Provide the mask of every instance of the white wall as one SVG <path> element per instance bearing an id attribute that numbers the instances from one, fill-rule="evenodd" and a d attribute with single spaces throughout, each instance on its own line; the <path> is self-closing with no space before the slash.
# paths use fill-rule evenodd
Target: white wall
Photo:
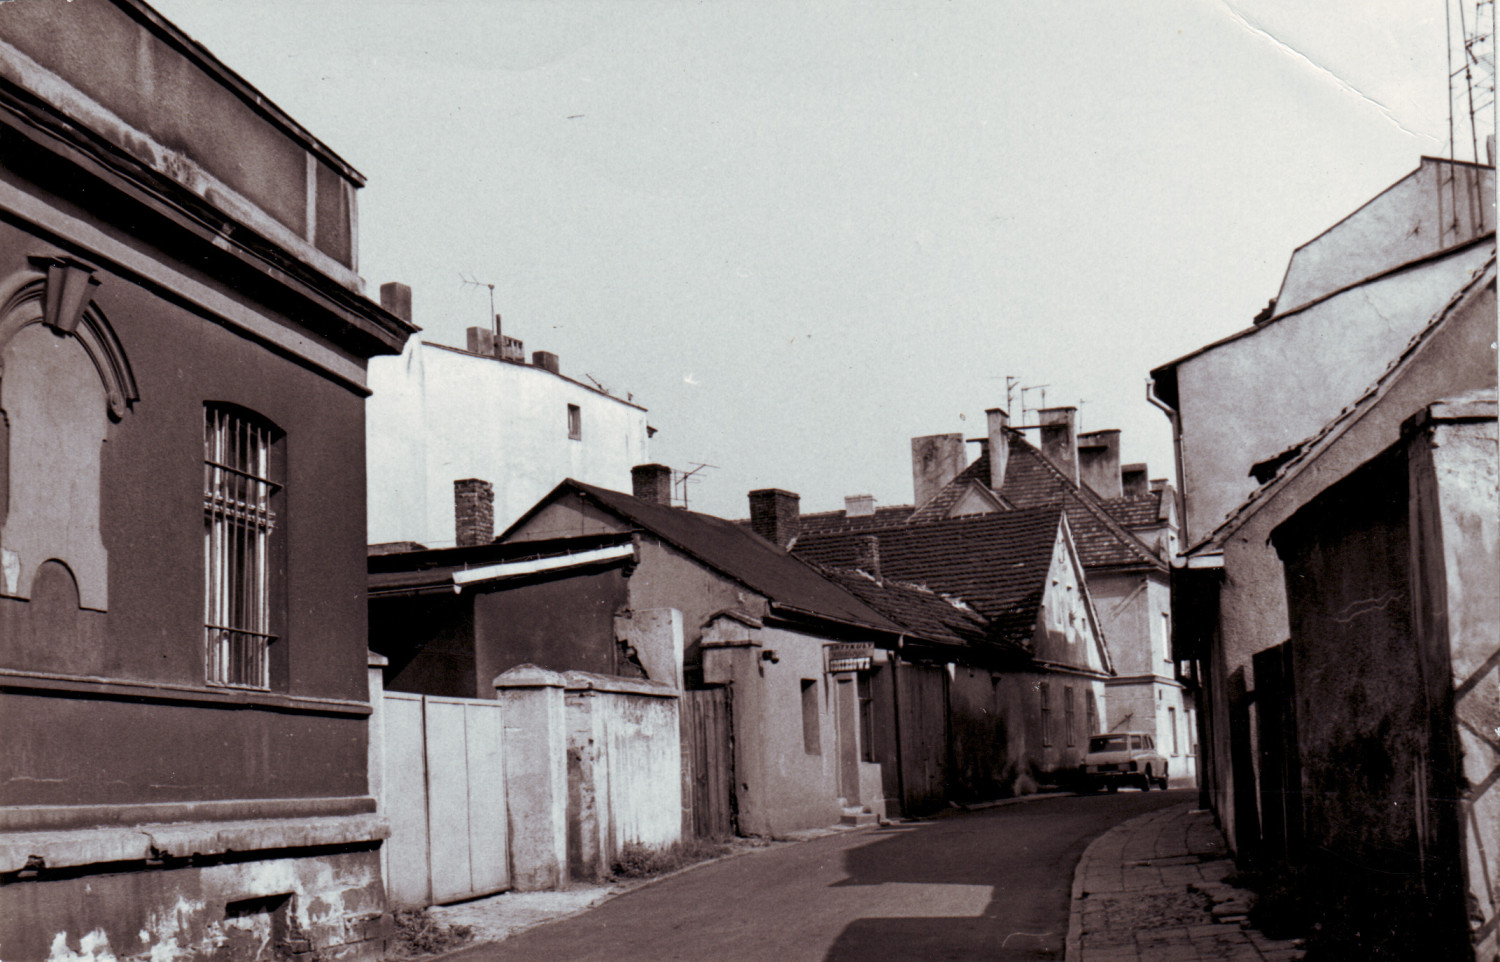
<path id="1" fill-rule="evenodd" d="M 415 541 L 430 546 L 449 546 L 455 542 L 452 481 L 473 477 L 491 482 L 495 489 L 495 531 L 499 533 L 566 477 L 629 493 L 632 466 L 648 462 L 646 410 L 539 367 L 509 362 L 423 342 L 413 336 L 400 356 L 375 358 L 368 369 L 372 395 L 367 404 L 368 542 Z M 581 408 L 581 440 L 568 437 L 567 405 Z"/>

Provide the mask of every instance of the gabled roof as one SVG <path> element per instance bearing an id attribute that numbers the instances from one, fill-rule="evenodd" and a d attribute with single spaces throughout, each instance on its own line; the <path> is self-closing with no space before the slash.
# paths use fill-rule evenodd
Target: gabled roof
<path id="1" fill-rule="evenodd" d="M 1256 466 L 1265 468 L 1267 480 L 1254 490 L 1212 531 L 1197 544 L 1188 548 L 1184 554 L 1205 550 L 1218 551 L 1232 534 L 1245 525 L 1275 493 L 1300 474 L 1377 403 L 1401 377 L 1421 351 L 1445 325 L 1456 310 L 1473 296 L 1496 283 L 1496 255 L 1493 249 L 1484 265 L 1474 271 L 1470 280 L 1456 291 L 1391 361 L 1376 381 L 1336 416 L 1310 437 Z"/>
<path id="2" fill-rule="evenodd" d="M 1154 492 L 1145 496 L 1108 499 L 1102 501 L 1103 506 L 1113 519 L 1128 529 L 1156 526 L 1164 522 L 1161 516 L 1161 507 L 1162 492 Z"/>
<path id="3" fill-rule="evenodd" d="M 1009 434 L 1009 452 L 1001 496 L 1009 504 L 1021 509 L 1060 504 L 1066 508 L 1080 559 L 1086 568 L 1136 566 L 1145 565 L 1165 570 L 1166 564 L 1154 551 L 1113 518 L 1104 501 L 1088 488 L 1074 484 L 1018 432 L 1011 430 Z M 912 513 L 910 524 L 932 519 L 932 514 L 950 509 L 974 481 L 990 487 L 989 458 L 981 456 L 953 480 L 920 511 Z"/>
<path id="4" fill-rule="evenodd" d="M 844 511 L 821 512 L 804 514 L 799 516 L 799 532 L 802 534 L 870 529 L 904 521 L 913 513 L 913 507 L 908 505 L 877 507 L 872 515 L 849 515 Z M 745 520 L 737 523 L 748 526 L 750 522 Z"/>
<path id="5" fill-rule="evenodd" d="M 959 645 L 983 644 L 987 639 L 988 621 L 961 601 L 938 593 L 922 585 L 877 578 L 862 570 L 823 569 L 824 574 L 883 614 L 909 629 L 911 633 L 932 641 L 941 641 Z"/>
<path id="6" fill-rule="evenodd" d="M 643 500 L 567 478 L 496 539 L 504 542 L 546 506 L 568 495 L 581 497 L 633 527 L 649 533 L 709 567 L 766 597 L 772 604 L 786 610 L 846 624 L 900 634 L 902 628 L 853 595 L 820 575 L 812 566 L 733 521 Z"/>
<path id="7" fill-rule="evenodd" d="M 878 538 L 881 576 L 960 598 L 990 622 L 990 640 L 1030 648 L 1062 518 L 1061 504 L 1039 508 L 960 517 L 923 524 L 900 524 L 862 532 L 827 532 L 801 536 L 793 547 L 795 553 L 826 568 L 856 569 L 860 555 L 861 538 L 872 534 Z"/>

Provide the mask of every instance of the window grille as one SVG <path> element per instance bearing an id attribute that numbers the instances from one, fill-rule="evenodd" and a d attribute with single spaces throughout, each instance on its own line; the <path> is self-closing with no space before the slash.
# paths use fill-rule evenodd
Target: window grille
<path id="1" fill-rule="evenodd" d="M 280 488 L 271 478 L 272 430 L 232 410 L 205 405 L 204 442 L 204 512 L 206 681 L 213 684 L 262 689 L 270 688 L 268 648 L 275 639 L 271 629 L 271 538 L 277 522 L 273 500 Z"/>
<path id="2" fill-rule="evenodd" d="M 1069 748 L 1076 745 L 1076 718 L 1074 700 L 1074 691 L 1072 687 L 1065 687 L 1064 692 L 1065 727 L 1065 743 Z"/>

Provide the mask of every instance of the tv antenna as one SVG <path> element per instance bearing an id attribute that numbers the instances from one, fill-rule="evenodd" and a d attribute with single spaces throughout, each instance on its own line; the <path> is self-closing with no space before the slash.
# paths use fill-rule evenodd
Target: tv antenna
<path id="1" fill-rule="evenodd" d="M 1046 408 L 1046 389 L 1051 385 L 1045 385 L 1024 386 L 1020 388 L 1021 406 L 1021 422 L 1020 427 L 1040 427 L 1039 416 L 1036 424 L 1029 425 L 1025 424 L 1027 412 L 1036 413 Z M 1028 392 L 1039 392 L 1041 399 L 1040 407 L 1030 407 L 1027 403 L 1027 396 Z"/>
<path id="2" fill-rule="evenodd" d="M 1460 143 L 1466 132 L 1474 163 L 1487 163 L 1480 155 L 1481 142 L 1487 146 L 1495 131 L 1481 119 L 1492 116 L 1495 102 L 1495 0 L 1445 0 L 1449 109 L 1449 157 L 1457 161 Z"/>
<path id="3" fill-rule="evenodd" d="M 694 477 L 705 469 L 714 469 L 718 467 L 710 464 L 693 462 L 694 466 L 691 471 L 681 472 L 674 472 L 678 475 L 674 480 L 674 485 L 680 488 L 680 498 L 683 509 L 689 506 L 689 492 L 690 484 L 702 479 Z"/>
<path id="4" fill-rule="evenodd" d="M 481 281 L 468 274 L 461 272 L 460 275 L 463 286 L 483 287 L 487 288 L 489 293 L 490 313 L 492 320 L 489 325 L 494 333 L 497 351 L 502 341 L 501 319 L 500 314 L 496 312 L 494 294 L 496 285 L 492 282 Z"/>

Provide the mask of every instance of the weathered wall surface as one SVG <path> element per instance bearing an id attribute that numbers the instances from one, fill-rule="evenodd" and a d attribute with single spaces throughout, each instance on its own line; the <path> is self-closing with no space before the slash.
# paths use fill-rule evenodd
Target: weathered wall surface
<path id="1" fill-rule="evenodd" d="M 479 689 L 489 689 L 494 677 L 518 664 L 529 663 L 556 671 L 576 670 L 609 675 L 632 675 L 638 672 L 617 645 L 614 630 L 615 614 L 627 607 L 628 580 L 619 567 L 588 573 L 565 571 L 559 577 L 539 578 L 493 591 L 471 591 L 475 613 L 473 642 Z M 490 692 L 482 691 L 475 697 L 486 697 Z"/>
<path id="2" fill-rule="evenodd" d="M 447 593 L 405 598 L 379 598 L 369 601 L 370 648 L 389 659 L 384 671 L 386 690 L 460 697 L 492 697 L 494 673 L 485 675 L 476 670 L 474 635 L 474 594 Z"/>
<path id="3" fill-rule="evenodd" d="M 380 958 L 389 928 L 377 850 L 372 845 L 361 849 L 313 851 L 295 858 L 219 862 L 198 866 L 185 864 L 40 882 L 0 885 L 0 957 L 10 960 L 71 960 L 93 958 L 149 958 L 158 962 L 211 958 L 254 958 L 266 941 L 289 958 L 300 955 L 344 962 L 373 962 Z"/>
<path id="4" fill-rule="evenodd" d="M 605 878 L 623 846 L 634 843 L 651 848 L 665 848 L 681 840 L 682 788 L 678 693 L 666 686 L 568 671 L 565 701 L 568 762 L 568 856 L 571 878 Z"/>
<path id="5" fill-rule="evenodd" d="M 454 544 L 453 480 L 479 478 L 493 483 L 495 531 L 498 535 L 566 477 L 625 493 L 631 491 L 631 467 L 648 462 L 646 410 L 545 369 L 424 343 L 414 336 L 401 356 L 373 359 L 368 373 L 372 392 L 368 413 L 370 543 L 411 540 L 433 547 Z M 568 405 L 580 408 L 581 437 L 569 437 Z"/>
<path id="6" fill-rule="evenodd" d="M 1395 273 L 1329 299 L 1185 361 L 1178 366 L 1178 389 L 1183 430 L 1182 465 L 1187 505 L 1185 544 L 1196 544 L 1255 488 L 1250 467 L 1311 436 L 1377 379 L 1410 338 L 1428 322 L 1490 254 L 1492 247 L 1479 243 L 1412 270 Z M 1284 403 L 1266 404 L 1266 397 L 1281 397 Z"/>

